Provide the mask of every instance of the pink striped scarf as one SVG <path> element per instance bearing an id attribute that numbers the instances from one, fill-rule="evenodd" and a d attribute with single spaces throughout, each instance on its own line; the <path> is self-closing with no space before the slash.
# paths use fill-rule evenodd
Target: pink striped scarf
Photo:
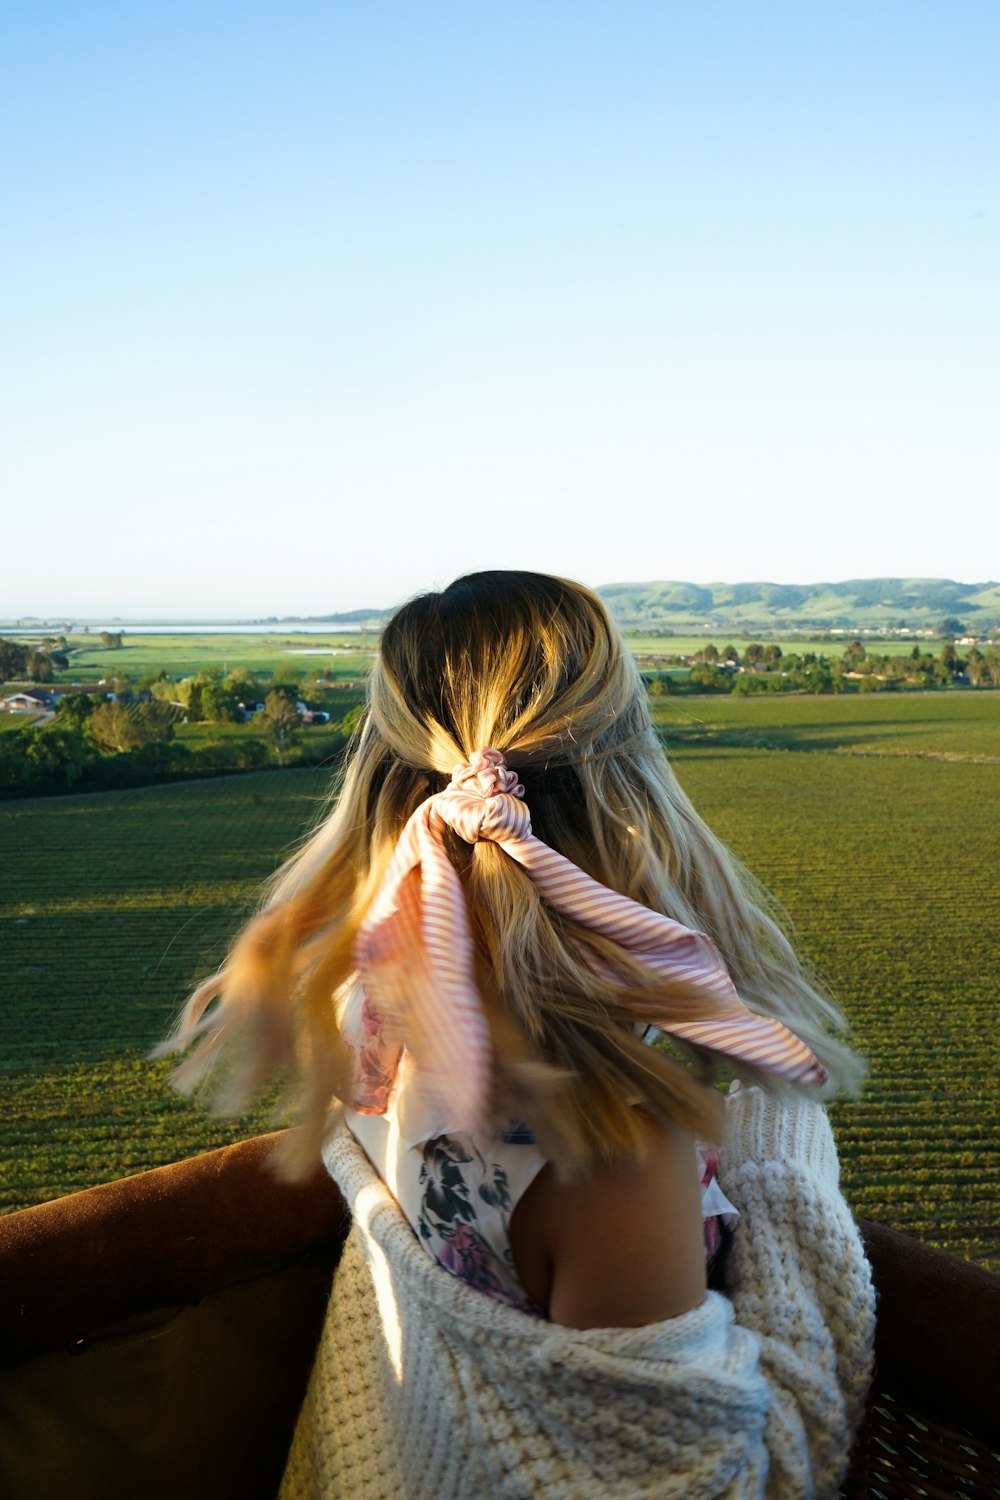
<path id="1" fill-rule="evenodd" d="M 789 1081 L 822 1084 L 828 1076 L 810 1049 L 779 1021 L 750 1012 L 740 999 L 711 939 L 602 885 L 532 834 L 522 788 L 497 749 L 482 749 L 455 770 L 448 788 L 422 802 L 405 824 L 388 870 L 357 936 L 356 961 L 364 992 L 356 1047 L 353 1108 L 364 1114 L 385 1113 L 404 1044 L 409 1050 L 426 1089 L 456 1131 L 482 1128 L 489 1093 L 491 1058 L 489 1031 L 474 977 L 473 946 L 463 888 L 443 842 L 446 827 L 468 843 L 490 839 L 527 871 L 544 900 L 588 929 L 615 942 L 678 993 L 703 997 L 712 1019 L 650 1021 L 675 1036 L 768 1070 Z"/>

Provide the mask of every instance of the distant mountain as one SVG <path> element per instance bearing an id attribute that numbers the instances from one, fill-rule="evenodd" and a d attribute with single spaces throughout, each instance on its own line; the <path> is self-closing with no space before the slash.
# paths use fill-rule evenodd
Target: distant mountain
<path id="1" fill-rule="evenodd" d="M 393 610 L 388 609 L 373 609 L 359 609 L 329 616 L 316 617 L 317 623 L 335 622 L 340 623 L 352 623 L 379 622 L 388 619 Z"/>
<path id="2" fill-rule="evenodd" d="M 731 631 L 861 629 L 937 629 L 946 620 L 954 622 L 950 628 L 980 634 L 1000 628 L 1000 582 L 967 584 L 947 579 L 878 578 L 796 585 L 761 582 L 696 584 L 685 582 L 612 583 L 597 590 L 621 627 L 684 632 L 708 628 Z"/>
<path id="3" fill-rule="evenodd" d="M 335 614 L 268 617 L 263 620 L 256 620 L 249 623 L 286 624 L 379 624 L 389 618 L 393 610 L 382 608 L 371 608 L 340 612 Z"/>

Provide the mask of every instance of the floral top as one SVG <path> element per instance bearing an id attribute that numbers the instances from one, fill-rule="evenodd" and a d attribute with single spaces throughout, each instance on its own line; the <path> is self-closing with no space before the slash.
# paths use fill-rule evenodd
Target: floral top
<path id="1" fill-rule="evenodd" d="M 509 1225 L 516 1203 L 545 1163 L 528 1132 L 500 1132 L 494 1137 L 456 1133 L 439 1135 L 396 1154 L 394 1181 L 382 1171 L 391 1133 L 386 1117 L 356 1116 L 348 1112 L 349 1127 L 391 1190 L 428 1253 L 448 1271 L 488 1295 L 523 1310 L 541 1314 L 519 1281 L 510 1248 Z"/>
<path id="2" fill-rule="evenodd" d="M 369 1116 L 346 1110 L 347 1125 L 398 1202 L 427 1252 L 448 1271 L 488 1295 L 521 1310 L 543 1316 L 545 1311 L 532 1302 L 516 1273 L 508 1231 L 515 1206 L 546 1162 L 528 1129 L 512 1120 L 493 1134 L 437 1133 L 408 1145 L 391 1102 L 387 1113 Z M 697 1143 L 698 1168 L 701 1179 L 706 1261 L 710 1273 L 722 1245 L 721 1222 L 732 1228 L 739 1216 L 715 1180 L 719 1149 Z"/>

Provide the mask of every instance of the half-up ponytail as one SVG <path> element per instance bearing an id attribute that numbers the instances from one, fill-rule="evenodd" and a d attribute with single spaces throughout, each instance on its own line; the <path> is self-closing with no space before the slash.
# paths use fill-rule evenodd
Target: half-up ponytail
<path id="1" fill-rule="evenodd" d="M 596 595 L 568 580 L 525 572 L 476 573 L 404 605 L 386 625 L 366 707 L 339 786 L 313 832 L 265 886 L 259 913 L 237 934 L 225 964 L 195 989 L 160 1054 L 199 1045 L 174 1075 L 177 1086 L 188 1091 L 210 1075 L 216 1098 L 226 1109 L 241 1109 L 274 1073 L 287 1076 L 302 1126 L 288 1138 L 281 1168 L 290 1177 L 307 1173 L 350 1085 L 349 1054 L 339 1035 L 338 1004 L 354 977 L 357 936 L 406 821 L 425 798 L 444 789 L 455 766 L 486 745 L 499 749 L 523 782 L 534 833 L 605 886 L 711 937 L 748 1008 L 786 1023 L 812 1050 L 831 1076 L 830 1090 L 855 1091 L 865 1069 L 860 1059 L 830 1033 L 847 1030 L 839 1010 L 808 981 L 763 892 L 705 826 L 679 786 L 655 737 L 639 672 Z M 719 1063 L 703 1049 L 680 1048 L 689 1066 L 641 1043 L 634 1027 L 644 1014 L 694 1019 L 691 999 L 655 992 L 637 964 L 546 904 L 523 869 L 490 841 L 470 845 L 449 834 L 448 851 L 464 885 L 476 948 L 477 974 L 493 1045 L 495 1103 L 524 1117 L 556 1164 L 567 1169 L 602 1156 L 639 1153 L 643 1140 L 633 1105 L 680 1121 L 705 1138 L 719 1137 L 722 1101 L 711 1087 Z M 732 1064 L 739 1077 L 773 1086 L 771 1078 Z"/>

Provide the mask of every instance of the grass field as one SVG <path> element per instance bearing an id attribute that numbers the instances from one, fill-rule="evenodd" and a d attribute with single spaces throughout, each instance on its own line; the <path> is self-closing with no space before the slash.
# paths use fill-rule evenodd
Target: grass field
<path id="1" fill-rule="evenodd" d="M 358 635 L 339 635 L 334 631 L 328 635 L 296 634 L 227 635 L 180 633 L 173 635 L 132 635 L 126 632 L 121 649 L 108 650 L 101 646 L 99 639 L 79 636 L 68 637 L 70 653 L 67 669 L 55 671 L 58 683 L 92 680 L 126 674 L 134 680 L 162 669 L 176 677 L 192 675 L 203 669 L 218 669 L 227 672 L 241 665 L 268 678 L 279 665 L 293 664 L 312 676 L 322 671 L 324 676 L 344 681 L 367 676 L 373 657 L 374 638 L 367 639 L 363 650 Z"/>
<path id="2" fill-rule="evenodd" d="M 670 752 L 682 746 L 733 746 L 880 756 L 906 756 L 1000 762 L 1000 689 L 979 689 L 848 695 L 790 695 L 777 702 L 767 694 L 748 698 L 725 696 L 652 699 L 654 716 Z"/>
<path id="3" fill-rule="evenodd" d="M 857 699 L 686 699 L 680 724 L 674 700 L 659 702 L 677 773 L 701 813 L 770 887 L 794 924 L 800 948 L 845 1007 L 871 1072 L 864 1098 L 832 1107 L 847 1196 L 856 1210 L 987 1265 L 1000 1266 L 1000 1099 L 990 1047 L 997 1019 L 996 849 L 1000 846 L 1000 780 L 993 765 L 973 757 L 1000 735 L 1000 693 Z M 168 1065 L 149 1065 L 142 1054 L 165 1030 L 187 986 L 216 960 L 258 885 L 316 814 L 329 781 L 325 772 L 294 770 L 113 793 L 22 801 L 0 807 L 4 859 L 0 943 L 8 999 L 0 1014 L 0 1087 L 5 1097 L 0 1204 L 10 1209 L 205 1149 L 265 1125 L 264 1118 L 226 1124 L 206 1117 L 165 1089 Z"/>
<path id="4" fill-rule="evenodd" d="M 325 635 L 292 631 L 286 634 L 217 634 L 180 631 L 174 634 L 133 634 L 126 629 L 122 648 L 109 651 L 101 645 L 98 636 L 68 635 L 68 668 L 55 670 L 55 683 L 88 683 L 125 674 L 135 681 L 162 668 L 177 677 L 217 668 L 228 672 L 241 665 L 268 679 L 281 664 L 298 665 L 310 678 L 318 673 L 338 682 L 363 680 L 370 670 L 377 641 L 376 634 L 338 633 L 335 628 Z M 669 636 L 628 635 L 628 649 L 642 658 L 692 654 L 712 641 L 720 650 L 732 643 L 741 653 L 751 639 L 759 641 L 780 640 L 786 653 L 812 651 L 832 657 L 841 654 L 851 638 L 846 636 L 818 643 L 806 637 L 777 635 L 733 636 L 716 633 Z M 911 638 L 870 643 L 875 654 L 908 655 L 914 643 Z M 921 650 L 936 651 L 941 642 L 920 638 Z M 29 639 L 11 631 L 11 639 Z"/>
<path id="5" fill-rule="evenodd" d="M 18 713 L 0 712 L 0 732 L 28 726 L 36 722 L 40 715 L 33 713 Z"/>
<path id="6" fill-rule="evenodd" d="M 881 640 L 861 634 L 857 637 L 848 634 L 827 639 L 815 635 L 782 633 L 773 631 L 747 635 L 740 633 L 735 635 L 716 630 L 693 634 L 670 636 L 648 635 L 627 633 L 626 640 L 629 650 L 638 655 L 690 655 L 712 643 L 721 651 L 732 644 L 741 655 L 748 644 L 755 642 L 762 644 L 779 642 L 784 654 L 813 652 L 830 658 L 841 655 L 852 639 L 858 638 L 867 643 L 874 655 L 907 656 L 917 643 L 922 651 L 934 653 L 940 649 L 941 641 L 927 637 L 892 638 Z"/>

